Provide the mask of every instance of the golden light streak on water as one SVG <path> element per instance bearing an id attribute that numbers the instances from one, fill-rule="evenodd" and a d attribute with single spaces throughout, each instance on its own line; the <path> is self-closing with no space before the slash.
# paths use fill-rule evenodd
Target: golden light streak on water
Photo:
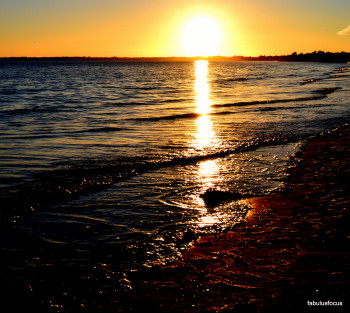
<path id="1" fill-rule="evenodd" d="M 210 86 L 208 76 L 208 61 L 203 60 L 199 60 L 195 62 L 195 84 L 194 89 L 196 96 L 196 113 L 199 113 L 200 115 L 196 121 L 197 127 L 197 131 L 195 134 L 195 140 L 194 144 L 195 148 L 199 150 L 203 150 L 207 148 L 212 145 L 215 138 L 215 133 L 213 129 L 213 126 L 210 115 L 208 115 L 211 111 Z"/>
<path id="2" fill-rule="evenodd" d="M 195 90 L 196 94 L 197 106 L 196 113 L 204 114 L 208 114 L 211 110 L 210 91 L 210 87 L 208 79 L 208 61 L 203 60 L 199 60 L 195 62 Z"/>
<path id="3" fill-rule="evenodd" d="M 196 95 L 196 113 L 200 114 L 196 121 L 197 127 L 197 131 L 195 134 L 194 147 L 199 150 L 215 149 L 216 146 L 220 145 L 220 141 L 217 137 L 214 128 L 213 122 L 210 115 L 211 111 L 210 84 L 208 69 L 208 61 L 200 60 L 195 62 L 195 85 L 194 87 Z M 210 188 L 219 185 L 221 180 L 220 173 L 220 165 L 218 160 L 215 159 L 211 160 L 206 160 L 198 164 L 197 180 L 200 192 L 193 196 L 198 210 L 202 212 L 195 223 L 198 227 L 209 226 L 220 223 L 225 217 L 220 212 L 216 212 L 207 207 L 200 195 Z"/>

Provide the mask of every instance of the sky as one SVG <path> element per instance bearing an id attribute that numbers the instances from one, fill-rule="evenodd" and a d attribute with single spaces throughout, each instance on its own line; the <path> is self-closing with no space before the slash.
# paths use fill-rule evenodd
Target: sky
<path id="1" fill-rule="evenodd" d="M 303 53 L 321 50 L 333 52 L 350 51 L 350 0 L 245 0 L 103 0 L 0 0 L 0 57 L 34 56 L 39 57 L 50 56 L 133 57 L 160 57 L 206 55 L 221 55 L 226 56 L 241 55 L 248 56 L 289 54 L 294 52 Z M 194 25 L 197 18 L 207 21 L 194 27 L 189 25 Z"/>

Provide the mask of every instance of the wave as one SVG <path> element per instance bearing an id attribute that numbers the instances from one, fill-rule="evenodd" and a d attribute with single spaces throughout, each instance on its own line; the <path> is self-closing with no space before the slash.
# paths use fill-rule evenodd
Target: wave
<path id="1" fill-rule="evenodd" d="M 1 89 L 0 90 L 0 95 L 11 95 L 18 94 L 18 89 L 16 88 L 3 88 Z"/>
<path id="2" fill-rule="evenodd" d="M 224 107 L 245 106 L 255 105 L 268 104 L 284 103 L 293 102 L 307 101 L 314 100 L 318 100 L 322 99 L 326 97 L 326 95 L 316 95 L 318 96 L 305 97 L 286 99 L 280 99 L 266 100 L 262 100 L 243 102 L 230 103 L 222 104 L 215 104 L 211 106 L 213 107 Z"/>
<path id="3" fill-rule="evenodd" d="M 336 69 L 333 72 L 329 73 L 325 73 L 325 76 L 323 77 L 307 79 L 300 81 L 300 83 L 298 84 L 303 85 L 313 83 L 324 80 L 341 77 L 348 76 L 347 74 L 343 74 L 345 73 L 349 71 L 350 71 L 350 67 L 344 67 Z"/>
<path id="4" fill-rule="evenodd" d="M 277 111 L 288 110 L 297 108 L 298 109 L 309 109 L 313 107 L 328 107 L 332 105 L 330 104 L 324 104 L 320 105 L 318 102 L 317 104 L 311 105 L 311 104 L 295 106 L 294 105 L 292 106 L 276 107 L 270 106 L 260 107 L 256 109 L 256 111 L 261 112 Z"/>
<path id="5" fill-rule="evenodd" d="M 92 128 L 75 131 L 71 132 L 72 133 L 98 133 L 115 132 L 120 131 L 127 130 L 126 128 L 116 127 L 101 127 L 99 128 Z"/>
<path id="6" fill-rule="evenodd" d="M 201 113 L 186 113 L 184 114 L 178 114 L 165 116 L 151 117 L 143 117 L 131 119 L 129 120 L 138 121 L 154 122 L 159 121 L 168 120 L 187 119 L 196 119 L 204 115 Z M 211 116 L 216 115 L 221 115 L 232 114 L 232 112 L 228 112 L 223 111 L 225 112 L 214 112 L 206 113 L 205 115 Z"/>
<path id="7" fill-rule="evenodd" d="M 237 82 L 241 82 L 245 81 L 250 80 L 249 78 L 245 77 L 237 77 L 235 78 L 218 79 L 213 82 L 215 83 L 222 83 Z"/>
<path id="8" fill-rule="evenodd" d="M 129 86 L 125 86 L 124 89 L 127 90 L 139 90 L 143 91 L 142 90 L 146 91 L 153 90 L 158 90 L 159 88 L 159 86 L 143 86 L 131 85 Z"/>
<path id="9" fill-rule="evenodd" d="M 168 98 L 162 100 L 161 98 L 159 101 L 161 103 L 173 103 L 184 102 L 191 101 L 194 99 L 192 98 L 179 98 L 169 99 L 171 98 L 167 99 Z"/>
<path id="10" fill-rule="evenodd" d="M 312 91 L 315 95 L 303 97 L 295 98 L 283 99 L 261 100 L 243 102 L 239 102 L 220 104 L 214 104 L 210 106 L 213 108 L 217 108 L 238 107 L 269 104 L 285 103 L 296 102 L 311 101 L 320 100 L 326 98 L 330 94 L 342 88 L 338 87 L 331 87 L 329 88 L 324 88 Z M 182 114 L 179 114 L 163 116 L 149 117 L 144 117 L 129 119 L 136 121 L 144 121 L 153 122 L 165 120 L 190 119 L 195 119 L 203 115 L 200 113 L 186 113 Z M 232 112 L 223 111 L 221 112 L 212 112 L 205 114 L 210 116 L 217 115 L 232 114 Z M 260 108 L 259 111 L 270 111 L 272 110 L 271 106 L 266 108 Z"/>
<path id="11" fill-rule="evenodd" d="M 182 114 L 179 114 L 163 116 L 153 117 L 143 117 L 131 119 L 131 120 L 140 121 L 151 121 L 170 120 L 196 118 L 200 117 L 203 114 L 197 113 L 186 113 Z"/>
<path id="12" fill-rule="evenodd" d="M 332 93 L 336 91 L 337 90 L 342 89 L 339 87 L 334 87 L 330 88 L 325 88 L 313 91 L 313 93 L 315 93 L 318 95 L 296 98 L 283 99 L 263 100 L 251 101 L 245 102 L 241 102 L 222 104 L 215 104 L 211 106 L 213 107 L 224 107 L 241 106 L 258 105 L 265 104 L 269 104 L 284 103 L 293 102 L 310 101 L 323 99 L 327 97 L 327 95 Z"/>
<path id="13" fill-rule="evenodd" d="M 74 134 L 89 133 L 102 133 L 115 132 L 120 131 L 127 130 L 127 128 L 115 127 L 103 127 L 99 128 L 93 128 L 80 130 L 72 131 L 65 131 L 54 133 L 48 133 L 44 132 L 36 134 L 30 134 L 12 135 L 8 136 L 4 135 L 1 137 L 5 140 L 13 139 L 11 140 L 20 139 L 37 139 L 58 138 L 62 138 L 66 135 Z"/>
<path id="14" fill-rule="evenodd" d="M 338 78 L 349 77 L 350 75 L 348 74 L 334 74 L 329 78 Z"/>
<path id="15" fill-rule="evenodd" d="M 42 210 L 50 204 L 63 202 L 80 195 L 97 192 L 110 186 L 116 183 L 152 170 L 180 165 L 182 166 L 199 162 L 205 160 L 225 157 L 232 154 L 256 150 L 260 147 L 285 144 L 300 140 L 300 138 L 294 137 L 272 137 L 274 138 L 257 139 L 241 143 L 230 149 L 223 150 L 207 154 L 188 156 L 173 156 L 165 155 L 157 157 L 122 157 L 111 160 L 105 160 L 98 159 L 81 161 L 73 164 L 69 164 L 62 168 L 49 170 L 36 175 L 31 181 L 14 186 L 0 189 L 0 200 L 2 204 L 2 209 L 0 213 L 0 221 L 5 222 L 12 221 L 14 216 L 18 216 L 36 210 Z"/>
<path id="16" fill-rule="evenodd" d="M 24 115 L 38 113 L 55 113 L 60 111 L 62 110 L 58 107 L 47 107 L 33 106 L 35 107 L 27 108 L 22 108 L 9 110 L 5 110 L 1 112 L 2 114 L 11 115 Z M 69 110 L 65 109 L 64 112 L 71 111 L 72 110 Z"/>
<path id="17" fill-rule="evenodd" d="M 350 67 L 342 67 L 340 68 L 339 68 L 332 72 L 335 74 L 337 74 L 344 73 L 350 71 Z"/>
<path id="18" fill-rule="evenodd" d="M 224 83 L 222 84 L 233 82 L 242 82 L 254 80 L 262 80 L 268 78 L 268 76 L 258 76 L 254 77 L 234 77 L 222 79 L 220 78 L 213 81 L 215 83 Z"/>
<path id="19" fill-rule="evenodd" d="M 343 67 L 341 68 L 340 68 L 336 70 L 331 73 L 330 78 L 338 78 L 349 77 L 350 75 L 348 72 L 350 72 L 350 67 Z"/>
<path id="20" fill-rule="evenodd" d="M 336 90 L 340 90 L 342 88 L 340 87 L 331 87 L 327 88 L 324 88 L 313 91 L 315 93 L 323 95 L 327 95 L 332 93 L 336 91 Z"/>
<path id="21" fill-rule="evenodd" d="M 318 81 L 322 79 L 308 79 L 306 80 L 300 81 L 300 85 L 303 85 L 313 83 Z"/>

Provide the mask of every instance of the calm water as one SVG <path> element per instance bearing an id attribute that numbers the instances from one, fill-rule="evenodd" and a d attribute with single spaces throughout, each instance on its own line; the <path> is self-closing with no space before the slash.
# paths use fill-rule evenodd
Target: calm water
<path id="1" fill-rule="evenodd" d="M 208 188 L 236 191 L 244 194 L 263 195 L 281 187 L 293 154 L 307 138 L 347 123 L 350 115 L 350 67 L 346 64 L 228 62 L 209 62 L 203 61 L 178 63 L 58 62 L 40 61 L 4 62 L 0 64 L 0 186 L 2 231 L 1 236 L 2 270 L 6 289 L 4 299 L 29 290 L 38 292 L 53 312 L 60 312 L 91 303 L 111 301 L 125 272 L 176 258 L 195 237 L 228 229 L 243 218 L 247 209 L 241 201 L 226 201 L 213 206 L 206 205 L 201 196 Z M 77 286 L 78 282 L 92 287 L 85 294 Z"/>

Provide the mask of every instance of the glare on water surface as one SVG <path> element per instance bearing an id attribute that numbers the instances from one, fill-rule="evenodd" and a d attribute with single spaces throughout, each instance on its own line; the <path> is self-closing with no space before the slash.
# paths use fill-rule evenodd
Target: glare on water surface
<path id="1" fill-rule="evenodd" d="M 208 77 L 208 61 L 202 60 L 198 60 L 195 64 L 195 90 L 196 94 L 197 106 L 196 112 L 202 114 L 206 114 L 210 113 L 211 109 L 210 92 L 210 87 Z"/>
<path id="2" fill-rule="evenodd" d="M 202 60 L 195 61 L 195 79 L 194 90 L 196 98 L 196 111 L 199 115 L 195 121 L 196 130 L 192 144 L 195 149 L 199 151 L 206 151 L 215 149 L 221 145 L 221 141 L 215 130 L 214 124 L 210 113 L 212 112 L 211 89 L 208 66 L 208 61 Z M 219 165 L 219 160 L 215 159 L 204 160 L 195 165 L 196 169 L 195 174 L 190 180 L 197 186 L 194 193 L 188 197 L 189 203 L 183 207 L 198 210 L 199 214 L 197 219 L 193 223 L 198 227 L 209 226 L 222 223 L 225 218 L 225 213 L 215 209 L 207 207 L 200 195 L 210 188 L 219 186 L 222 179 L 222 171 L 225 171 L 223 164 Z"/>
<path id="3" fill-rule="evenodd" d="M 195 134 L 195 140 L 194 145 L 196 149 L 201 150 L 205 149 L 212 145 L 216 139 L 216 135 L 213 126 L 210 115 L 211 109 L 210 90 L 210 86 L 208 76 L 208 61 L 200 60 L 195 62 L 195 82 L 194 89 L 196 97 L 196 113 L 200 114 L 196 121 L 197 127 L 197 131 Z"/>

